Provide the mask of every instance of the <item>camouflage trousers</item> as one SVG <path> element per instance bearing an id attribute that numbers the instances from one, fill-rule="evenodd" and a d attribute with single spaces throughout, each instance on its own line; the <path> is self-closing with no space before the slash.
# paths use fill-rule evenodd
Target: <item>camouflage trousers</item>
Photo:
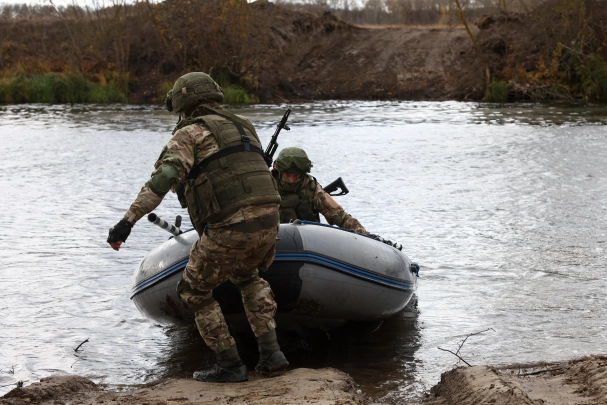
<path id="1" fill-rule="evenodd" d="M 275 255 L 278 227 L 247 233 L 232 231 L 227 227 L 206 229 L 201 238 L 191 247 L 190 258 L 178 287 L 178 294 L 186 306 L 194 313 L 197 327 L 206 344 L 216 352 L 220 352 L 234 345 L 235 341 L 231 335 L 220 307 L 212 296 L 212 290 L 228 279 L 240 290 L 247 318 L 256 336 L 260 336 L 276 328 L 274 318 L 277 308 L 269 283 L 258 276 L 259 270 L 265 271 L 272 264 Z"/>

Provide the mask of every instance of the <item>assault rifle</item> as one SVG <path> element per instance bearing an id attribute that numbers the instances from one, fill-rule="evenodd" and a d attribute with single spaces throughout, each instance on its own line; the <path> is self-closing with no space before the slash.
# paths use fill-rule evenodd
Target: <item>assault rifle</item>
<path id="1" fill-rule="evenodd" d="M 323 188 L 323 190 L 327 193 L 332 196 L 338 196 L 345 195 L 349 193 L 348 189 L 344 183 L 341 177 L 340 177 L 335 180 Z M 339 188 L 340 192 L 336 194 L 330 194 L 333 192 L 337 190 L 338 190 Z"/>
<path id="2" fill-rule="evenodd" d="M 285 112 L 272 137 L 264 153 L 264 159 L 269 167 L 272 167 L 273 157 L 275 153 L 278 146 L 277 139 L 280 132 L 283 128 L 287 131 L 291 129 L 287 126 L 287 121 L 291 111 L 291 108 L 287 108 L 286 112 Z"/>

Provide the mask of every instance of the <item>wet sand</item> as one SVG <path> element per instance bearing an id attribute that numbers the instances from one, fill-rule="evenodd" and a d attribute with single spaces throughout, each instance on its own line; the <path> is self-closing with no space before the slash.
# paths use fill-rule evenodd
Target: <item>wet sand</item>
<path id="1" fill-rule="evenodd" d="M 189 379 L 169 379 L 156 384 L 137 387 L 119 392 L 106 389 L 83 377 L 73 376 L 63 376 L 44 378 L 38 383 L 12 390 L 0 399 L 0 404 L 22 405 L 27 404 L 96 404 L 110 405 L 119 404 L 142 405 L 179 404 L 250 404 L 254 405 L 281 404 L 325 404 L 346 405 L 365 404 L 364 396 L 357 393 L 357 389 L 351 377 L 337 369 L 325 368 L 316 370 L 300 368 L 286 372 L 282 375 L 271 378 L 267 378 L 251 375 L 248 382 L 231 384 L 213 383 L 204 383 Z"/>
<path id="2" fill-rule="evenodd" d="M 12 405 L 33 404 L 125 404 L 134 405 L 189 404 L 326 404 L 339 405 L 372 403 L 357 387 L 355 382 L 349 375 L 333 368 L 311 369 L 293 369 L 273 378 L 268 378 L 252 375 L 249 382 L 234 384 L 201 383 L 190 379 L 169 379 L 155 384 L 133 387 L 120 391 L 110 390 L 80 376 L 60 376 L 44 378 L 40 382 L 14 389 L 0 399 L 0 404 Z M 576 405 L 594 405 L 607 404 L 607 355 L 595 355 L 559 363 L 517 364 L 498 368 L 486 366 L 459 367 L 442 374 L 441 379 L 419 403 L 429 405 L 445 405 L 450 404 L 467 405 L 480 404 L 507 405 L 529 404 Z"/>

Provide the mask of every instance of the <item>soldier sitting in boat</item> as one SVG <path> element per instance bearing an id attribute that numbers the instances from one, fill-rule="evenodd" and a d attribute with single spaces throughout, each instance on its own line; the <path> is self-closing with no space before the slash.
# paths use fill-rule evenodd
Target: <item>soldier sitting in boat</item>
<path id="1" fill-rule="evenodd" d="M 280 207 L 280 223 L 288 223 L 296 219 L 320 222 L 319 213 L 323 214 L 329 224 L 352 230 L 364 234 L 369 234 L 358 220 L 349 214 L 327 193 L 323 189 L 316 179 L 309 174 L 312 164 L 304 150 L 296 147 L 290 147 L 282 150 L 274 163 L 272 173 L 277 183 L 282 200 Z"/>

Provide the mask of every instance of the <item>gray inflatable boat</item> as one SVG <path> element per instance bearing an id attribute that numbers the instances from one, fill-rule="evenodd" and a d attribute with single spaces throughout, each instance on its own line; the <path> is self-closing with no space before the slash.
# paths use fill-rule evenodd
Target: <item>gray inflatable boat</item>
<path id="1" fill-rule="evenodd" d="M 350 320 L 365 321 L 381 320 L 402 310 L 409 301 L 417 286 L 417 275 L 419 268 L 400 250 L 389 244 L 339 228 L 307 221 L 296 221 L 290 224 L 281 224 L 278 236 L 277 251 L 274 262 L 269 270 L 259 275 L 270 283 L 278 305 L 277 327 L 282 330 L 293 330 L 303 333 L 306 329 L 318 328 L 325 330 L 340 326 Z M 135 272 L 131 298 L 141 313 L 148 318 L 160 324 L 172 324 L 191 323 L 194 315 L 184 308 L 177 296 L 176 286 L 187 263 L 191 246 L 198 238 L 196 231 L 192 230 L 171 238 L 152 251 L 144 258 Z M 214 290 L 214 297 L 219 303 L 231 329 L 248 328 L 239 291 L 229 281 Z"/>

